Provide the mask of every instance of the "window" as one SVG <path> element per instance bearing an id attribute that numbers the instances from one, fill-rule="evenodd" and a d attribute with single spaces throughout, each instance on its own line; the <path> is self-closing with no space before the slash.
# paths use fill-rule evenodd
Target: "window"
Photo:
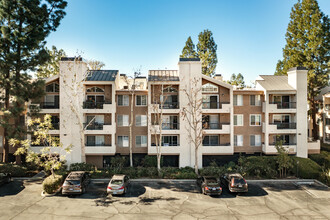
<path id="1" fill-rule="evenodd" d="M 147 104 L 147 96 L 145 95 L 137 95 L 136 98 L 136 106 L 146 106 Z"/>
<path id="2" fill-rule="evenodd" d="M 162 136 L 162 146 L 179 146 L 178 140 L 178 136 Z"/>
<path id="3" fill-rule="evenodd" d="M 243 104 L 243 95 L 235 95 L 234 94 L 233 99 L 234 106 L 242 106 Z"/>
<path id="4" fill-rule="evenodd" d="M 259 114 L 254 114 L 250 115 L 250 126 L 261 126 L 261 115 Z"/>
<path id="5" fill-rule="evenodd" d="M 162 129 L 166 130 L 179 129 L 178 116 L 174 115 L 163 115 L 162 122 Z"/>
<path id="6" fill-rule="evenodd" d="M 261 135 L 251 135 L 250 138 L 250 146 L 261 146 Z"/>
<path id="7" fill-rule="evenodd" d="M 243 126 L 243 115 L 239 114 L 241 115 L 236 114 L 238 115 L 234 115 L 234 126 Z"/>
<path id="8" fill-rule="evenodd" d="M 204 137 L 203 140 L 203 146 L 219 146 L 219 136 L 217 135 L 208 135 Z"/>
<path id="9" fill-rule="evenodd" d="M 129 126 L 129 116 L 127 115 L 118 115 L 118 121 L 117 119 L 118 126 Z"/>
<path id="10" fill-rule="evenodd" d="M 172 86 L 168 86 L 170 87 L 165 87 L 167 88 L 163 89 L 163 93 L 177 93 L 178 92 L 176 88 L 173 88 Z"/>
<path id="11" fill-rule="evenodd" d="M 289 145 L 291 143 L 290 140 L 290 136 L 288 135 L 277 135 L 275 136 L 274 137 L 274 141 L 273 145 L 276 145 L 277 142 L 282 142 L 282 145 Z"/>
<path id="12" fill-rule="evenodd" d="M 203 105 L 203 109 L 218 109 L 219 107 L 218 99 L 218 95 L 203 95 L 202 97 Z"/>
<path id="13" fill-rule="evenodd" d="M 145 115 L 137 115 L 136 118 L 136 126 L 147 126 L 147 116 Z"/>
<path id="14" fill-rule="evenodd" d="M 243 146 L 243 135 L 234 135 L 234 146 Z"/>
<path id="15" fill-rule="evenodd" d="M 259 95 L 250 95 L 250 105 L 253 106 L 261 106 L 261 96 Z"/>
<path id="16" fill-rule="evenodd" d="M 136 141 L 135 143 L 137 147 L 147 147 L 147 136 L 136 136 Z"/>
<path id="17" fill-rule="evenodd" d="M 218 92 L 218 87 L 216 85 L 209 83 L 207 83 L 203 85 L 202 88 L 202 92 Z"/>
<path id="18" fill-rule="evenodd" d="M 117 146 L 122 147 L 128 147 L 129 145 L 129 137 L 127 136 L 118 136 L 117 142 Z"/>
<path id="19" fill-rule="evenodd" d="M 59 84 L 57 83 L 52 83 L 46 86 L 46 92 L 59 92 Z"/>
<path id="20" fill-rule="evenodd" d="M 118 106 L 128 106 L 129 104 L 129 96 L 127 95 L 118 95 Z"/>
<path id="21" fill-rule="evenodd" d="M 87 92 L 104 92 L 104 90 L 98 87 L 89 87 L 91 88 L 87 88 Z"/>

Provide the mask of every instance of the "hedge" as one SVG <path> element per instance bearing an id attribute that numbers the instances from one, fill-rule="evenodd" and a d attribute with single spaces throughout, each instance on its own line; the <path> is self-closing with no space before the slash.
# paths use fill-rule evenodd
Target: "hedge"
<path id="1" fill-rule="evenodd" d="M 86 163 L 82 162 L 84 163 L 74 163 L 70 165 L 70 170 L 73 171 L 92 171 L 97 170 L 96 166 L 91 164 Z"/>
<path id="2" fill-rule="evenodd" d="M 28 169 L 26 167 L 19 165 L 12 164 L 8 163 L 0 163 L 0 173 L 10 173 L 12 177 L 22 177 L 29 176 Z"/>
<path id="3" fill-rule="evenodd" d="M 53 175 L 49 175 L 42 183 L 43 189 L 46 193 L 51 194 L 55 192 L 60 188 L 63 182 L 63 176 L 61 175 L 55 175 L 55 178 Z"/>
<path id="4" fill-rule="evenodd" d="M 313 179 L 319 179 L 322 172 L 322 170 L 321 166 L 314 161 L 308 158 L 305 158 L 293 157 L 294 165 L 293 170 L 292 170 L 294 174 L 300 178 Z M 297 164 L 298 166 L 298 175 L 297 172 Z M 298 164 L 296 163 L 299 162 Z"/>

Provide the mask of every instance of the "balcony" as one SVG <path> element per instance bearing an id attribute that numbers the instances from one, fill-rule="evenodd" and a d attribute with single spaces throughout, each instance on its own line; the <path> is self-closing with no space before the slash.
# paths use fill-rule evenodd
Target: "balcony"
<path id="1" fill-rule="evenodd" d="M 160 106 L 159 107 L 159 108 L 166 109 L 179 109 L 179 102 L 166 102 L 162 103 L 152 103 Z"/>
<path id="2" fill-rule="evenodd" d="M 203 123 L 203 129 L 206 135 L 207 134 L 229 134 L 230 132 L 230 123 Z"/>
<path id="3" fill-rule="evenodd" d="M 41 102 L 40 104 L 40 108 L 43 109 L 59 109 L 59 103 L 57 102 Z"/>
<path id="4" fill-rule="evenodd" d="M 102 130 L 104 129 L 104 125 L 112 125 L 109 123 L 98 123 L 94 122 L 96 123 L 89 123 L 91 124 L 87 123 L 84 123 L 84 128 L 86 128 L 86 130 Z"/>
<path id="5" fill-rule="evenodd" d="M 110 101 L 95 102 L 91 101 L 86 101 L 84 102 L 83 103 L 83 109 L 102 109 L 104 108 L 104 104 L 112 104 L 112 102 Z"/>
<path id="6" fill-rule="evenodd" d="M 222 109 L 222 108 L 224 104 L 230 104 L 230 102 L 203 102 L 202 104 L 202 108 L 205 109 Z"/>
<path id="7" fill-rule="evenodd" d="M 101 143 L 86 143 L 85 146 L 92 147 L 111 147 L 111 144 Z"/>
<path id="8" fill-rule="evenodd" d="M 268 104 L 275 104 L 277 107 L 277 109 L 296 109 L 296 102 L 271 102 Z"/>
<path id="9" fill-rule="evenodd" d="M 278 153 L 275 146 L 275 143 L 272 143 L 267 146 L 263 143 L 262 145 L 262 149 L 263 153 L 268 154 L 276 154 Z M 293 143 L 288 143 L 290 144 L 283 144 L 282 146 L 287 150 L 289 154 L 295 154 L 296 152 L 297 145 Z"/>
<path id="10" fill-rule="evenodd" d="M 276 125 L 277 129 L 296 129 L 296 123 L 270 123 L 270 125 Z"/>
<path id="11" fill-rule="evenodd" d="M 210 147 L 221 146 L 230 146 L 230 143 L 203 143 L 203 146 L 209 147 L 212 146 Z"/>
<path id="12" fill-rule="evenodd" d="M 179 123 L 162 123 L 162 130 L 179 130 L 180 128 Z"/>

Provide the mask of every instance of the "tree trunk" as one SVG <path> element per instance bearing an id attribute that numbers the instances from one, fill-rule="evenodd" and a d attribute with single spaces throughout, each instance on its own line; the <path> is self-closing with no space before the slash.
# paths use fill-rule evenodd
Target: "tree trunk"
<path id="1" fill-rule="evenodd" d="M 132 129 L 134 120 L 133 116 L 134 100 L 134 94 L 133 92 L 131 99 L 131 110 L 130 119 L 129 134 L 130 134 L 129 141 L 130 157 L 130 167 L 133 167 L 133 160 L 132 143 L 133 143 L 132 138 Z"/>
<path id="2" fill-rule="evenodd" d="M 195 165 L 194 166 L 196 175 L 200 174 L 199 173 L 198 166 L 198 148 L 196 145 L 195 150 Z"/>

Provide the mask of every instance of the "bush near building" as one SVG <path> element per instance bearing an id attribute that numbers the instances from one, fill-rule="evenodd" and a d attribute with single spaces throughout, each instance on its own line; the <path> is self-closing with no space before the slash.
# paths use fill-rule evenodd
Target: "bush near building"
<path id="1" fill-rule="evenodd" d="M 44 180 L 42 184 L 43 188 L 44 191 L 49 194 L 55 193 L 61 186 L 64 180 L 64 176 L 60 175 L 50 175 Z"/>
<path id="2" fill-rule="evenodd" d="M 22 166 L 24 165 L 19 165 L 8 163 L 0 163 L 0 173 L 10 173 L 12 177 L 30 177 L 34 175 L 39 171 L 35 169 L 28 169 L 31 167 Z"/>

